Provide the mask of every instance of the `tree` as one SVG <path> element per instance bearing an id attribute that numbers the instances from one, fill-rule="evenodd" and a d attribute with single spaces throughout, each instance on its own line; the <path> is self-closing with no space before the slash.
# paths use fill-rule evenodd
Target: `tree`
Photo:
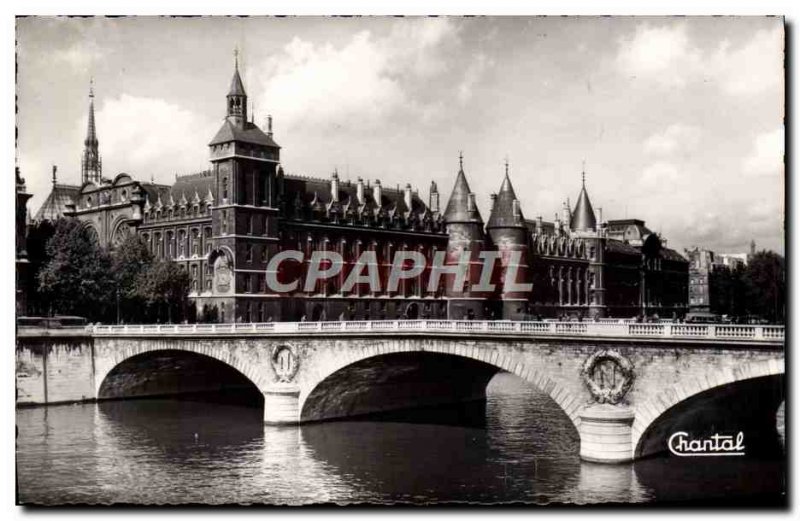
<path id="1" fill-rule="evenodd" d="M 785 281 L 785 261 L 783 257 L 775 252 L 762 250 L 752 256 L 748 263 L 744 276 L 749 312 L 763 317 L 773 322 L 783 322 L 785 318 L 785 298 L 786 294 Z"/>
<path id="2" fill-rule="evenodd" d="M 134 322 L 143 318 L 143 299 L 138 290 L 141 279 L 153 263 L 153 256 L 143 238 L 137 234 L 129 234 L 124 241 L 115 248 L 111 255 L 112 268 L 116 286 L 117 312 L 117 319 L 127 322 Z"/>
<path id="3" fill-rule="evenodd" d="M 37 277 L 39 290 L 48 304 L 50 313 L 71 314 L 84 316 L 93 321 L 108 318 L 112 306 L 115 284 L 111 269 L 111 260 L 109 255 L 99 247 L 87 229 L 74 219 L 59 219 L 55 224 L 55 229 L 51 238 L 47 240 L 45 251 L 48 260 L 39 272 Z"/>
<path id="4" fill-rule="evenodd" d="M 38 287 L 38 274 L 50 259 L 46 249 L 47 242 L 55 234 L 55 226 L 51 221 L 46 220 L 33 223 L 28 227 L 26 243 L 27 258 L 29 263 L 28 270 L 24 283 L 29 289 L 27 314 L 34 315 L 45 315 L 49 310 L 49 304 L 43 296 Z"/>
<path id="5" fill-rule="evenodd" d="M 722 315 L 739 316 L 745 314 L 746 297 L 744 287 L 744 269 L 739 265 L 732 269 L 726 266 L 717 266 L 709 275 L 709 292 L 711 299 L 710 304 L 711 312 Z"/>
<path id="6" fill-rule="evenodd" d="M 161 260 L 155 260 L 138 278 L 136 293 L 149 307 L 151 314 L 151 318 L 160 321 L 166 317 L 166 321 L 181 320 L 186 314 L 186 307 L 191 281 L 189 273 L 173 262 Z"/>

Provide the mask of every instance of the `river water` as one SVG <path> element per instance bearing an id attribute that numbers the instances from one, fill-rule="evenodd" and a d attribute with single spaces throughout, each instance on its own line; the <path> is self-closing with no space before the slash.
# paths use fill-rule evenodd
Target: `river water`
<path id="1" fill-rule="evenodd" d="M 499 374 L 490 382 L 485 409 L 434 411 L 404 418 L 319 423 L 298 427 L 264 427 L 260 409 L 233 404 L 154 399 L 21 409 L 17 413 L 17 476 L 18 502 L 25 504 L 108 503 L 174 504 L 179 503 L 311 504 L 467 502 L 496 503 L 626 503 L 692 501 L 752 501 L 780 503 L 785 486 L 785 454 L 767 458 L 653 458 L 635 464 L 601 465 L 579 461 L 579 441 L 571 423 L 550 399 L 513 375 Z M 780 437 L 784 436 L 783 405 L 777 419 Z"/>

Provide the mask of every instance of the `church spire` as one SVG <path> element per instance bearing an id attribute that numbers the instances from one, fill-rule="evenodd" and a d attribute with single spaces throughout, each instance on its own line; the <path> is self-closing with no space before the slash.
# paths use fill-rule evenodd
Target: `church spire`
<path id="1" fill-rule="evenodd" d="M 89 109 L 87 135 L 84 141 L 84 149 L 82 159 L 82 182 L 90 182 L 100 183 L 102 171 L 101 164 L 101 159 L 99 153 L 99 143 L 97 138 L 94 107 L 94 102 L 93 79 L 90 80 L 89 97 Z"/>
<path id="2" fill-rule="evenodd" d="M 238 48 L 234 50 L 235 62 L 235 68 L 227 98 L 227 117 L 233 124 L 241 128 L 247 121 L 247 97 L 239 71 L 238 60 L 239 53 Z"/>

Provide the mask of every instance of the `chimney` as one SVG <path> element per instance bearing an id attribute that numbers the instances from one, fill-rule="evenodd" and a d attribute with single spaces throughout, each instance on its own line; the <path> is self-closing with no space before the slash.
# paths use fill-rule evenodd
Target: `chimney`
<path id="1" fill-rule="evenodd" d="M 272 138 L 273 136 L 272 120 L 272 116 L 268 114 L 267 119 L 267 133 L 268 137 Z"/>
<path id="2" fill-rule="evenodd" d="M 570 221 L 571 213 L 569 205 L 569 200 L 563 204 L 562 215 L 562 219 L 564 223 L 568 226 L 569 226 Z"/>
<path id="3" fill-rule="evenodd" d="M 404 202 L 408 211 L 412 211 L 412 188 L 410 184 L 411 183 L 407 183 L 405 187 L 404 196 Z"/>
<path id="4" fill-rule="evenodd" d="M 335 170 L 332 175 L 331 182 L 331 196 L 332 202 L 339 202 L 339 184 L 338 171 Z"/>
<path id="5" fill-rule="evenodd" d="M 357 185 L 357 190 L 356 194 L 357 198 L 357 201 L 359 205 L 363 205 L 364 203 L 365 198 L 364 193 L 364 183 L 362 178 L 358 176 Z"/>
<path id="6" fill-rule="evenodd" d="M 539 215 L 536 219 L 536 233 L 540 235 L 543 233 L 543 219 L 541 215 Z"/>
<path id="7" fill-rule="evenodd" d="M 382 207 L 382 189 L 380 180 L 376 179 L 373 188 L 373 198 L 375 202 L 378 207 Z"/>
<path id="8" fill-rule="evenodd" d="M 55 186 L 57 182 L 57 167 L 58 166 L 54 165 L 52 167 L 52 180 L 53 186 Z"/>
<path id="9" fill-rule="evenodd" d="M 496 193 L 492 193 L 491 195 L 490 193 L 490 213 L 493 211 L 496 203 L 497 195 Z"/>
<path id="10" fill-rule="evenodd" d="M 599 226 L 597 227 L 602 227 L 603 220 L 602 213 L 602 207 L 598 207 L 598 222 Z"/>
<path id="11" fill-rule="evenodd" d="M 436 181 L 432 181 L 430 190 L 429 199 L 429 207 L 432 213 L 437 213 L 440 211 L 440 202 L 439 197 L 438 188 L 435 182 Z"/>

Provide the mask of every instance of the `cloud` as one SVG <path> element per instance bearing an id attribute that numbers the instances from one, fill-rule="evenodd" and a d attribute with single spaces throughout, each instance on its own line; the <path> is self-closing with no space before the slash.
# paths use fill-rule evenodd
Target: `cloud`
<path id="1" fill-rule="evenodd" d="M 315 44 L 296 36 L 278 55 L 257 66 L 262 87 L 261 99 L 281 101 L 274 111 L 277 121 L 283 128 L 308 130 L 319 133 L 337 130 L 370 132 L 385 127 L 394 117 L 425 122 L 434 120 L 443 113 L 442 98 L 430 92 L 439 79 L 447 77 L 454 70 L 453 56 L 460 43 L 458 23 L 449 18 L 424 18 L 395 24 L 390 30 L 377 35 L 368 30 L 359 31 L 339 46 L 328 43 Z M 476 64 L 460 71 L 450 80 L 457 90 L 457 96 L 460 101 L 469 98 L 472 87 L 485 68 L 486 60 L 477 59 Z"/>
<path id="2" fill-rule="evenodd" d="M 648 189 L 662 188 L 672 191 L 674 185 L 680 178 L 678 168 L 674 165 L 667 162 L 658 162 L 647 166 L 643 171 L 640 178 L 640 182 L 643 188 Z"/>
<path id="3" fill-rule="evenodd" d="M 620 47 L 617 59 L 618 64 L 624 73 L 633 76 L 643 75 L 647 77 L 654 77 L 670 86 L 681 86 L 686 83 L 688 74 L 699 66 L 702 60 L 700 51 L 690 44 L 686 24 L 679 24 L 671 26 L 653 26 L 648 23 L 638 25 L 633 36 L 620 40 Z"/>
<path id="4" fill-rule="evenodd" d="M 759 30 L 752 39 L 744 45 L 736 49 L 731 49 L 727 42 L 721 44 L 720 48 L 711 60 L 721 78 L 723 88 L 727 93 L 735 95 L 750 95 L 774 88 L 781 88 L 783 84 L 783 32 L 780 26 L 772 30 Z"/>
<path id="5" fill-rule="evenodd" d="M 105 57 L 106 51 L 100 47 L 97 43 L 91 40 L 83 40 L 73 44 L 69 47 L 56 49 L 51 56 L 54 61 L 64 63 L 71 67 L 78 69 L 88 69 L 93 65 Z"/>
<path id="6" fill-rule="evenodd" d="M 685 22 L 656 26 L 646 22 L 637 26 L 633 34 L 620 40 L 616 59 L 617 65 L 622 73 L 631 77 L 645 79 L 655 85 L 671 88 L 683 88 L 690 84 L 703 82 L 716 84 L 727 94 L 736 96 L 757 94 L 770 89 L 782 88 L 783 82 L 783 29 L 779 22 L 773 29 L 758 31 L 741 45 L 734 46 L 728 41 L 722 41 L 715 49 L 701 49 L 692 42 Z"/>
<path id="7" fill-rule="evenodd" d="M 782 175 L 784 170 L 784 132 L 782 127 L 772 131 L 759 134 L 755 139 L 752 153 L 745 159 L 744 166 L 745 173 L 749 175 L 762 176 Z"/>
<path id="8" fill-rule="evenodd" d="M 123 170 L 141 180 L 149 180 L 151 175 L 161 182 L 171 182 L 175 173 L 182 174 L 194 172 L 207 168 L 208 152 L 204 142 L 198 140 L 198 136 L 206 136 L 208 141 L 213 137 L 217 124 L 188 110 L 160 99 L 133 96 L 125 94 L 118 97 L 105 100 L 96 112 L 97 128 L 100 152 L 104 162 L 104 177 L 112 177 Z M 83 117 L 79 124 L 81 135 L 85 134 L 86 121 Z"/>
<path id="9" fill-rule="evenodd" d="M 491 60 L 485 54 L 481 53 L 474 57 L 474 59 L 467 69 L 457 91 L 459 103 L 466 104 L 472 98 L 474 86 L 482 76 L 484 72 L 491 64 Z"/>
<path id="10" fill-rule="evenodd" d="M 691 150 L 696 148 L 701 135 L 700 129 L 696 127 L 682 124 L 672 124 L 663 131 L 659 133 L 651 135 L 644 143 L 644 152 L 654 155 L 669 155 L 678 152 Z"/>

